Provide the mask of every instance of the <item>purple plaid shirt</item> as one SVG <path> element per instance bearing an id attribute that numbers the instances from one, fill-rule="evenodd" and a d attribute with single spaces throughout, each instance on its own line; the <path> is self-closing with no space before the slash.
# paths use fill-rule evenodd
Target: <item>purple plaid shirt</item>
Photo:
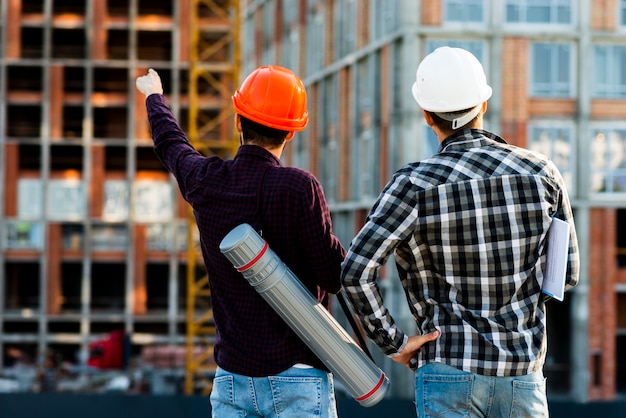
<path id="1" fill-rule="evenodd" d="M 298 362 L 324 368 L 321 362 L 238 272 L 219 250 L 219 244 L 226 234 L 241 223 L 248 223 L 257 229 L 262 225 L 264 239 L 302 282 L 324 305 L 328 305 L 328 292 L 335 293 L 340 290 L 340 266 L 346 252 L 333 232 L 330 214 L 320 183 L 312 174 L 301 169 L 283 166 L 280 160 L 262 147 L 251 145 L 242 145 L 233 160 L 223 160 L 215 156 L 205 157 L 193 148 L 171 112 L 163 95 L 154 94 L 147 97 L 146 104 L 156 153 L 164 165 L 176 178 L 183 197 L 193 208 L 200 235 L 201 247 L 209 278 L 212 308 L 217 330 L 215 345 L 215 359 L 218 365 L 229 372 L 250 376 L 265 376 L 279 373 Z M 264 173 L 265 177 L 261 202 L 258 197 Z M 263 219 L 259 219 L 259 207 L 262 207 Z"/>

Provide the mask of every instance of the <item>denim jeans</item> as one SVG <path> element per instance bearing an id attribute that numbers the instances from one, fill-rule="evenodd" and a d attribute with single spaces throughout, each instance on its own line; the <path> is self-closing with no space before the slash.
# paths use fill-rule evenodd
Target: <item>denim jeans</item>
<path id="1" fill-rule="evenodd" d="M 510 377 L 500 377 L 484 376 L 467 372 L 439 363 L 430 363 L 419 368 L 416 373 L 416 406 L 418 418 L 444 417 L 521 417 L 540 418 L 549 416 L 546 394 L 545 380 L 541 370 L 529 375 Z"/>
<path id="2" fill-rule="evenodd" d="M 336 418 L 337 414 L 332 374 L 315 368 L 300 368 L 292 367 L 276 375 L 265 377 L 249 377 L 228 372 L 218 367 L 214 380 L 210 398 L 212 409 L 212 417 L 216 418 L 233 417 L 264 417 L 289 418 L 322 417 Z"/>

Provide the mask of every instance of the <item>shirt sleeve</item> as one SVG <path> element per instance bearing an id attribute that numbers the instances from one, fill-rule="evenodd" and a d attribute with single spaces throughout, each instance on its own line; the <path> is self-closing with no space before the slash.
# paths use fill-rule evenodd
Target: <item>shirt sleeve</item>
<path id="1" fill-rule="evenodd" d="M 169 172 L 173 174 L 177 181 L 182 195 L 187 201 L 191 201 L 194 191 L 199 185 L 198 181 L 193 181 L 194 177 L 193 173 L 201 168 L 208 160 L 192 146 L 170 109 L 164 96 L 159 94 L 152 94 L 146 98 L 146 106 L 156 155 Z"/>
<path id="2" fill-rule="evenodd" d="M 353 240 L 342 266 L 342 283 L 348 299 L 363 324 L 368 335 L 387 356 L 394 356 L 403 348 L 408 338 L 403 331 L 398 328 L 383 302 L 383 298 L 377 282 L 380 276 L 380 271 L 396 248 L 411 237 L 417 216 L 416 202 L 412 185 L 406 176 L 396 175 L 383 191 L 369 214 L 365 224 Z"/>
<path id="3" fill-rule="evenodd" d="M 324 196 L 322 186 L 316 178 L 311 176 L 306 192 L 302 194 L 302 212 L 299 217 L 301 221 L 299 225 L 299 239 L 306 254 L 307 268 L 310 277 L 314 277 L 319 287 L 325 291 L 335 294 L 341 290 L 340 274 L 342 261 L 345 255 L 345 250 L 337 237 L 333 233 L 330 211 Z"/>

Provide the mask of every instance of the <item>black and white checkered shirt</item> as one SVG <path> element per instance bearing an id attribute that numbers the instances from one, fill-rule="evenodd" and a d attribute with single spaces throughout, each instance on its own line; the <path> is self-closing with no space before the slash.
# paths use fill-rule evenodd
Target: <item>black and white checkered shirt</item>
<path id="1" fill-rule="evenodd" d="M 442 336 L 422 347 L 418 356 L 418 366 L 437 361 L 477 374 L 495 376 L 512 376 L 533 373 L 544 365 L 546 350 L 546 312 L 541 289 L 545 267 L 546 234 L 553 216 L 569 222 L 571 227 L 566 284 L 568 289 L 577 284 L 579 267 L 578 248 L 571 207 L 562 177 L 553 163 L 541 154 L 507 144 L 503 139 L 487 131 L 472 129 L 456 133 L 443 142 L 437 154 L 429 159 L 407 165 L 397 171 L 380 195 L 361 230 L 353 240 L 342 267 L 342 281 L 348 297 L 369 335 L 387 355 L 392 356 L 402 349 L 408 337 L 395 323 L 384 303 L 377 281 L 382 267 L 393 253 L 400 278 L 420 334 L 439 329 Z"/>

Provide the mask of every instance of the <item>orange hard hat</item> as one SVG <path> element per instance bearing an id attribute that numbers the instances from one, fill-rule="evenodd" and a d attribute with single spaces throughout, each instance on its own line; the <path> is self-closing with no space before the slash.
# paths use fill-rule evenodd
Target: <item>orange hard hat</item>
<path id="1" fill-rule="evenodd" d="M 306 91 L 302 82 L 290 69 L 274 65 L 259 67 L 249 74 L 243 82 L 240 89 L 236 91 L 232 98 L 235 110 L 239 114 L 257 123 L 276 129 L 286 131 L 301 131 L 305 129 L 308 119 Z"/>

